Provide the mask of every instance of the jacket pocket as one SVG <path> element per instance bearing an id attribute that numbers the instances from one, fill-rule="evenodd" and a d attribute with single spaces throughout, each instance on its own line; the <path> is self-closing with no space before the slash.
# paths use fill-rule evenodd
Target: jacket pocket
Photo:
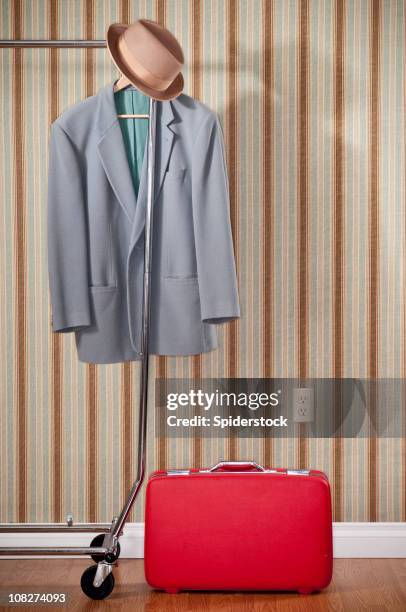
<path id="1" fill-rule="evenodd" d="M 117 285 L 116 278 L 114 260 L 113 235 L 113 229 L 111 220 L 102 215 L 98 218 L 93 214 L 89 229 L 90 239 L 89 245 L 90 271 L 89 285 L 96 288 L 111 287 Z"/>
<path id="2" fill-rule="evenodd" d="M 119 290 L 117 285 L 110 285 L 96 284 L 94 285 L 90 285 L 89 288 L 92 292 L 104 292 L 115 291 Z"/>
<path id="3" fill-rule="evenodd" d="M 169 181 L 174 180 L 183 179 L 186 173 L 186 168 L 176 168 L 173 170 L 168 170 L 165 174 L 165 181 Z"/>
<path id="4" fill-rule="evenodd" d="M 172 276 L 166 275 L 165 280 L 175 283 L 194 283 L 198 281 L 198 277 L 197 273 L 193 273 L 193 274 L 178 276 Z"/>
<path id="5" fill-rule="evenodd" d="M 166 187 L 162 192 L 162 198 L 161 203 L 163 211 L 163 225 L 164 267 L 164 278 L 177 280 L 197 278 L 197 267 L 194 236 L 192 203 L 190 183 L 185 169 L 178 169 L 170 173 L 172 178 L 166 183 Z"/>
<path id="6" fill-rule="evenodd" d="M 168 244 L 166 255 L 166 269 L 165 278 L 171 280 L 179 281 L 180 280 L 193 280 L 197 278 L 197 271 L 196 260 L 194 250 L 190 244 L 182 244 L 182 242 L 178 242 L 177 244 Z"/>

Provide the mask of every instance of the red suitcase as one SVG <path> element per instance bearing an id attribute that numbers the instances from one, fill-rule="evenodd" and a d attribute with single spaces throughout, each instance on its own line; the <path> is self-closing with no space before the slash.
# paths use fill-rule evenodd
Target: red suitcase
<path id="1" fill-rule="evenodd" d="M 330 490 L 327 477 L 321 471 L 265 469 L 252 462 L 222 462 L 208 470 L 171 470 L 154 472 L 149 478 L 146 495 L 145 540 L 145 569 L 146 579 L 150 586 L 172 592 L 184 590 L 292 590 L 307 593 L 324 588 L 329 584 L 332 574 L 332 523 Z"/>

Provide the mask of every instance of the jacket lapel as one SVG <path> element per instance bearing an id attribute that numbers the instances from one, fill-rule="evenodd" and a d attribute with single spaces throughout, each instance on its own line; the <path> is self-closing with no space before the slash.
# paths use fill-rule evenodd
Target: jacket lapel
<path id="1" fill-rule="evenodd" d="M 132 233 L 131 246 L 134 246 L 140 237 L 145 224 L 145 210 L 147 199 L 147 162 L 148 140 L 146 140 L 138 195 L 137 199 L 134 189 L 130 168 L 127 158 L 121 130 L 117 116 L 114 98 L 113 83 L 110 83 L 100 91 L 100 102 L 98 112 L 98 121 L 101 136 L 97 144 L 99 156 L 111 186 L 122 208 L 132 225 Z M 176 130 L 175 115 L 170 101 L 157 102 L 156 123 L 155 166 L 154 201 L 158 198 L 172 150 L 173 141 Z"/>
<path id="2" fill-rule="evenodd" d="M 154 198 L 156 201 L 162 187 L 164 176 L 168 166 L 173 145 L 174 137 L 176 133 L 176 119 L 174 114 L 172 105 L 170 101 L 158 103 L 157 123 L 157 127 L 162 129 L 157 129 L 156 138 L 156 151 L 160 153 L 156 155 L 155 164 L 155 175 Z"/>
<path id="3" fill-rule="evenodd" d="M 154 193 L 154 202 L 156 202 L 162 187 L 165 172 L 167 168 L 172 150 L 173 142 L 176 130 L 174 122 L 175 118 L 170 100 L 163 102 L 157 102 L 155 148 L 155 170 Z M 141 236 L 145 225 L 145 216 L 147 200 L 147 178 L 148 160 L 147 156 L 148 146 L 148 141 L 147 139 L 143 162 L 136 210 L 134 220 L 130 249 L 137 243 Z"/>
<path id="4" fill-rule="evenodd" d="M 110 83 L 100 91 L 99 97 L 98 122 L 101 136 L 97 144 L 99 156 L 111 186 L 119 202 L 130 222 L 133 222 L 136 206 L 137 199 L 135 193 L 130 169 L 126 154 L 123 137 L 117 116 L 115 105 L 113 87 L 113 83 Z"/>

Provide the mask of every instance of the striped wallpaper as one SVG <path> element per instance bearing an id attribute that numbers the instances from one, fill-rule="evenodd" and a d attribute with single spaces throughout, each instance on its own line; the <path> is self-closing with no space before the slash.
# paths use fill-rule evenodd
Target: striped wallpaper
<path id="1" fill-rule="evenodd" d="M 306 377 L 403 377 L 406 369 L 405 169 L 406 139 L 406 4 L 401 0 L 105 0 L 1 0 L 1 38 L 104 38 L 107 25 L 115 21 L 129 22 L 145 16 L 168 26 L 182 43 L 187 61 L 185 68 L 185 92 L 201 100 L 219 113 L 224 131 L 230 185 L 231 209 L 243 318 L 220 329 L 220 350 L 197 358 L 152 358 L 151 407 L 154 377 Z M 134 474 L 139 364 L 89 365 L 78 362 L 73 335 L 51 334 L 46 249 L 46 196 L 49 123 L 67 106 L 90 95 L 115 77 L 116 73 L 105 50 L 4 50 L 0 50 L 1 103 L 0 234 L 0 521 L 61 521 L 69 511 L 77 521 L 108 521 L 119 511 Z M 326 470 L 332 482 L 336 521 L 406 521 L 406 440 L 385 439 L 239 440 L 155 440 L 152 409 L 148 437 L 148 472 L 155 468 L 210 465 L 221 458 L 251 458 L 271 466 L 311 466 Z M 143 520 L 143 502 L 141 498 L 129 520 Z"/>

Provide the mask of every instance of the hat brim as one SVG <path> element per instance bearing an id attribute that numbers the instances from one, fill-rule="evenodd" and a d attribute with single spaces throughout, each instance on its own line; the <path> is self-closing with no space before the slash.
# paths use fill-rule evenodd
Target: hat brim
<path id="1" fill-rule="evenodd" d="M 180 72 L 171 84 L 168 88 L 162 91 L 158 91 L 147 86 L 145 83 L 138 79 L 137 75 L 122 61 L 118 49 L 118 41 L 120 36 L 128 27 L 128 25 L 116 23 L 109 26 L 107 33 L 107 46 L 114 63 L 120 72 L 138 89 L 153 99 L 164 101 L 176 98 L 183 91 L 184 85 L 183 75 Z"/>

